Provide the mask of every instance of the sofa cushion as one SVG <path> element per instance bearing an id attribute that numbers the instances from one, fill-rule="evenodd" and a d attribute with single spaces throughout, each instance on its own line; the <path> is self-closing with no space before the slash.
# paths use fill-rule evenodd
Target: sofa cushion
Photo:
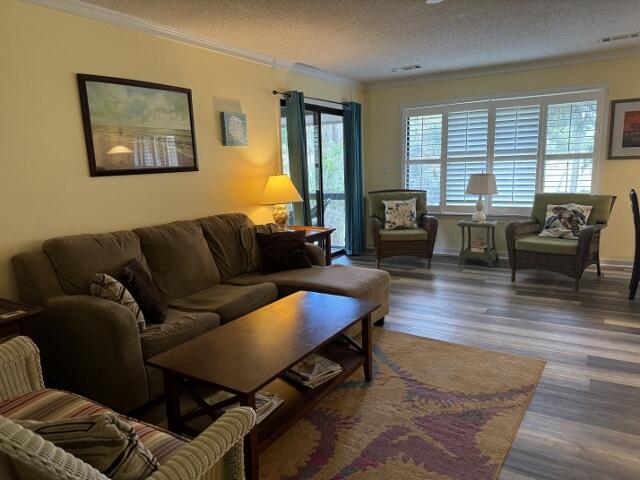
<path id="1" fill-rule="evenodd" d="M 268 304 L 276 300 L 278 296 L 276 285 L 263 281 L 242 286 L 221 284 L 195 293 L 177 300 L 170 302 L 170 306 L 178 310 L 193 312 L 216 312 L 221 318 L 223 323 L 241 316 Z"/>
<path id="2" fill-rule="evenodd" d="M 131 425 L 112 413 L 102 413 L 94 415 L 45 421 L 29 420 L 15 420 L 19 425 L 31 431 L 77 458 L 91 465 L 112 480 L 133 480 L 146 479 L 154 472 L 158 470 L 158 463 L 156 458 L 140 440 Z"/>
<path id="3" fill-rule="evenodd" d="M 245 253 L 240 240 L 240 229 L 243 227 L 249 227 L 253 226 L 253 222 L 245 215 L 240 213 L 230 213 L 217 215 L 204 218 L 197 220 L 201 226 L 210 250 L 220 271 L 221 276 L 223 281 L 234 276 L 239 275 L 244 272 L 244 257 Z"/>
<path id="4" fill-rule="evenodd" d="M 312 266 L 312 268 L 292 270 L 263 275 L 257 272 L 243 274 L 228 281 L 236 285 L 252 285 L 263 282 L 271 282 L 275 284 L 281 297 L 302 290 L 342 295 L 369 300 L 382 306 L 373 312 L 372 317 L 374 321 L 384 317 L 388 311 L 390 276 L 386 271 L 337 264 L 327 267 Z"/>
<path id="5" fill-rule="evenodd" d="M 113 411 L 76 394 L 52 389 L 43 389 L 17 397 L 11 400 L 0 403 L 0 415 L 14 420 L 28 420 L 47 421 L 81 417 L 103 413 L 114 413 Z M 141 441 L 157 459 L 160 464 L 164 463 L 185 444 L 186 440 L 162 429 L 143 422 L 133 420 L 125 416 L 116 414 L 120 418 L 130 424 Z"/>
<path id="6" fill-rule="evenodd" d="M 383 241 L 393 242 L 394 241 L 424 241 L 428 240 L 428 232 L 423 229 L 419 228 L 415 228 L 411 229 L 385 230 L 380 230 L 380 240 Z"/>
<path id="7" fill-rule="evenodd" d="M 541 253 L 568 255 L 575 255 L 577 250 L 578 240 L 548 237 L 541 237 L 536 234 L 532 234 L 523 237 L 517 240 L 515 244 L 516 250 Z"/>
<path id="8" fill-rule="evenodd" d="M 196 222 L 185 221 L 134 230 L 141 240 L 141 246 L 150 268 L 154 282 L 167 299 L 179 298 L 219 283 L 220 279 L 220 274 L 207 245 L 200 225 Z"/>
<path id="9" fill-rule="evenodd" d="M 166 321 L 161 324 L 149 325 L 141 335 L 140 334 L 143 358 L 147 359 L 185 342 L 219 326 L 220 324 L 220 318 L 218 314 L 210 312 L 187 312 L 169 308 Z"/>
<path id="10" fill-rule="evenodd" d="M 139 237 L 130 230 L 110 233 L 93 235 L 89 234 L 77 235 L 54 238 L 44 242 L 42 248 L 50 260 L 56 272 L 61 285 L 65 293 L 72 295 L 79 294 L 89 294 L 89 283 L 95 273 L 105 273 L 117 279 L 123 268 L 130 260 L 134 258 L 140 261 L 145 269 L 149 268 L 142 252 Z"/>

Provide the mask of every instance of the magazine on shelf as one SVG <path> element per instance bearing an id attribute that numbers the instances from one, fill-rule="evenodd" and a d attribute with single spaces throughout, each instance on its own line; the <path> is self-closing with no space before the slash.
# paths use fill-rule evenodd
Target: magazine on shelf
<path id="1" fill-rule="evenodd" d="M 258 391 L 255 395 L 257 423 L 259 424 L 281 405 L 284 401 L 278 394 L 267 391 Z M 228 399 L 232 397 L 233 395 L 223 391 L 219 391 L 207 397 L 207 403 L 211 404 L 215 404 Z M 239 406 L 238 402 L 224 407 L 221 410 L 226 411 Z"/>
<path id="2" fill-rule="evenodd" d="M 338 375 L 342 372 L 342 368 L 340 364 L 318 354 L 314 353 L 308 356 L 285 373 L 286 377 L 298 383 L 310 388 L 315 388 L 332 378 Z"/>

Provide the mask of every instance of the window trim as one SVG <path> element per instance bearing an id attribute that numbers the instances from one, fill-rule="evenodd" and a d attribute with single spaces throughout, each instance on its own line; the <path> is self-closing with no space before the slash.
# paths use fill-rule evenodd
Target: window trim
<path id="1" fill-rule="evenodd" d="M 604 156 L 603 150 L 605 142 L 603 138 L 604 120 L 608 113 L 608 106 L 605 102 L 606 94 L 606 84 L 536 92 L 456 99 L 448 101 L 425 102 L 401 105 L 400 126 L 401 135 L 400 144 L 402 164 L 401 180 L 404 189 L 406 185 L 407 164 L 440 163 L 440 198 L 439 205 L 428 205 L 429 210 L 439 215 L 457 215 L 473 212 L 473 206 L 446 206 L 446 176 L 448 129 L 447 114 L 452 111 L 458 111 L 465 108 L 472 110 L 485 108 L 488 110 L 487 147 L 486 158 L 488 170 L 492 171 L 494 158 L 495 130 L 495 121 L 496 109 L 526 105 L 526 100 L 531 98 L 531 105 L 540 105 L 540 125 L 538 139 L 538 150 L 536 154 L 536 175 L 535 192 L 542 192 L 543 186 L 545 160 L 550 157 L 554 159 L 571 158 L 592 158 L 592 180 L 591 189 L 592 193 L 600 193 Z M 597 103 L 593 152 L 589 154 L 546 154 L 547 113 L 549 104 L 572 103 L 594 99 Z M 407 118 L 410 116 L 442 114 L 441 156 L 439 160 L 423 161 L 415 161 L 407 160 Z M 488 213 L 498 215 L 527 215 L 532 207 L 494 207 L 489 196 L 486 200 Z"/>

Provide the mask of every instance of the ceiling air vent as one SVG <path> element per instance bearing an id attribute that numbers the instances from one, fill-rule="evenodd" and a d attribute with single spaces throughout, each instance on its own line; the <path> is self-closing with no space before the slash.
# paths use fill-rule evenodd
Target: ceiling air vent
<path id="1" fill-rule="evenodd" d="M 400 66 L 392 68 L 391 71 L 394 72 L 398 72 L 414 70 L 422 68 L 419 64 L 412 64 L 410 65 Z"/>
<path id="2" fill-rule="evenodd" d="M 627 40 L 631 40 L 640 38 L 640 32 L 635 32 L 633 33 L 629 33 L 618 35 L 600 38 L 599 41 L 602 43 L 607 43 L 615 41 Z"/>

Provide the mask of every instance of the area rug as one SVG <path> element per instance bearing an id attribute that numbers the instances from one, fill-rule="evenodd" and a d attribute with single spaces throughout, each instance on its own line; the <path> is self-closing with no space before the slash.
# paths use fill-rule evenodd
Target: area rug
<path id="1" fill-rule="evenodd" d="M 312 479 L 323 480 L 431 479 L 436 480 L 490 480 L 496 478 L 515 436 L 541 375 L 545 361 L 494 352 L 383 330 L 376 329 L 374 356 L 374 380 L 368 385 L 360 370 L 329 395 L 261 455 L 261 479 L 276 480 Z"/>

